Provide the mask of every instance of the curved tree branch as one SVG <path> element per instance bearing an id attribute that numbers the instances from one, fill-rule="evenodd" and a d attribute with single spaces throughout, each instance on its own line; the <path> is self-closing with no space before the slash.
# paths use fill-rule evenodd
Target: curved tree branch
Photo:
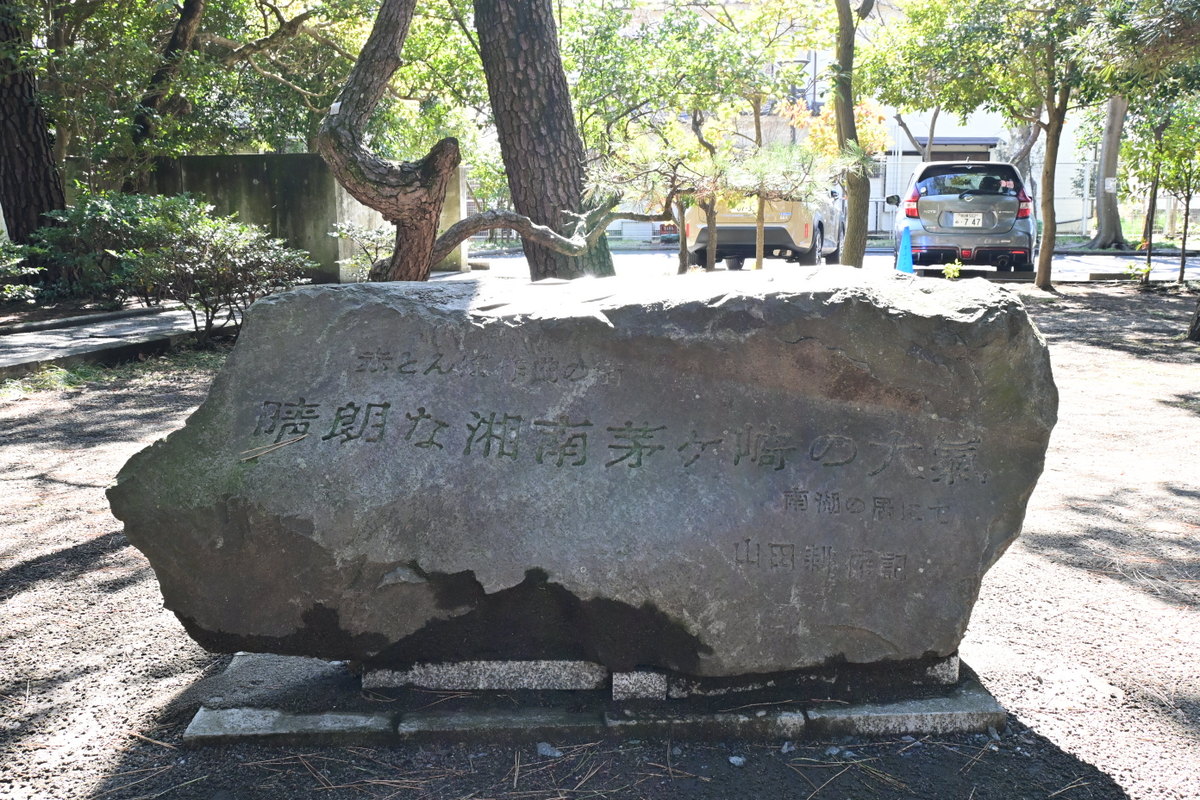
<path id="1" fill-rule="evenodd" d="M 316 138 L 316 147 L 338 180 L 354 198 L 378 211 L 397 227 L 397 241 L 386 276 L 388 280 L 426 280 L 433 263 L 432 254 L 438 223 L 450 176 L 461 161 L 457 139 L 447 138 L 437 143 L 426 157 L 416 162 L 390 163 L 362 145 L 366 125 L 401 63 L 400 52 L 413 16 L 416 0 L 384 0 L 370 35 L 338 99 L 322 122 Z"/>
<path id="2" fill-rule="evenodd" d="M 582 215 L 576 215 L 576 226 L 571 236 L 565 236 L 544 225 L 536 224 L 526 216 L 507 210 L 490 210 L 473 215 L 452 225 L 438 238 L 433 250 L 433 263 L 437 263 L 448 256 L 458 245 L 473 235 L 490 229 L 507 228 L 515 230 L 523 237 L 563 254 L 572 256 L 584 254 L 594 245 L 613 221 L 624 220 L 646 222 L 673 221 L 672 204 L 677 191 L 672 191 L 664 201 L 662 213 L 650 214 L 613 211 L 615 201 Z"/>

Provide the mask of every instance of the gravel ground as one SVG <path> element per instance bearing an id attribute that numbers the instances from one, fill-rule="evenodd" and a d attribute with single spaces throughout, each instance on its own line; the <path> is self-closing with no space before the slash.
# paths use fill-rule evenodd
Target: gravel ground
<path id="1" fill-rule="evenodd" d="M 1200 347 L 1181 339 L 1196 296 L 1112 286 L 1063 286 L 1055 296 L 1025 290 L 1031 310 L 1050 343 L 1062 404 L 1044 475 L 1032 500 L 1023 536 L 988 575 L 961 655 L 1010 713 L 1010 725 L 998 738 L 967 736 L 810 744 L 642 741 L 554 742 L 562 756 L 538 755 L 537 741 L 383 748 L 181 747 L 180 738 L 209 677 L 228 662 L 194 645 L 162 603 L 149 565 L 126 542 L 102 494 L 128 456 L 181 424 L 203 396 L 212 373 L 173 371 L 157 364 L 115 383 L 65 391 L 39 391 L 0 398 L 0 490 L 5 509 L 0 555 L 0 797 L 245 800 L 300 797 L 337 798 L 797 797 L 806 800 L 861 798 L 1200 798 L 1200 449 Z"/>

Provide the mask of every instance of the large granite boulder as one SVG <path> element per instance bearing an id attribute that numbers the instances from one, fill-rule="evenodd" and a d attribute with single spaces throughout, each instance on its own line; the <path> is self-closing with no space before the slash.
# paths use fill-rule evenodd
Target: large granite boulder
<path id="1" fill-rule="evenodd" d="M 236 348 L 204 403 L 183 428 L 132 458 L 109 491 L 113 511 L 156 571 L 168 607 L 206 648 L 315 655 L 392 666 L 458 659 L 586 659 L 618 669 L 652 665 L 702 677 L 765 673 L 839 662 L 865 663 L 950 655 L 960 643 L 984 573 L 1018 535 L 1058 406 L 1046 346 L 1016 297 L 979 280 L 953 283 L 838 269 L 779 274 L 717 274 L 658 280 L 507 286 L 502 281 L 305 287 L 261 300 L 251 309 Z"/>

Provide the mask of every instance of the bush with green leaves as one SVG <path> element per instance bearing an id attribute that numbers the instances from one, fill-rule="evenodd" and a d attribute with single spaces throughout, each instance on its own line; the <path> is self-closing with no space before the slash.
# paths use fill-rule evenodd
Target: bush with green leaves
<path id="1" fill-rule="evenodd" d="M 354 249 L 349 258 L 339 260 L 338 264 L 346 268 L 355 282 L 366 281 L 373 265 L 381 259 L 390 257 L 395 246 L 396 235 L 395 226 L 384 226 L 369 228 L 353 223 L 337 223 L 328 235 L 339 240 L 350 242 Z"/>
<path id="2" fill-rule="evenodd" d="M 188 230 L 210 218 L 211 207 L 187 195 L 160 196 L 83 191 L 72 206 L 46 214 L 55 222 L 36 230 L 26 248 L 27 261 L 42 267 L 53 282 L 46 289 L 60 296 L 119 304 L 133 296 L 146 305 L 156 304 L 160 299 L 155 286 L 147 285 L 136 276 L 138 256 L 142 253 L 173 246 Z"/>
<path id="3" fill-rule="evenodd" d="M 308 254 L 267 235 L 263 228 L 238 222 L 234 217 L 214 217 L 212 207 L 188 195 L 168 196 L 83 192 L 72 207 L 49 214 L 56 223 L 36 230 L 29 245 L 11 248 L 10 257 L 22 264 L 5 269 L 36 270 L 55 278 L 42 286 L 43 293 L 118 304 L 133 296 L 146 305 L 156 305 L 167 299 L 180 302 L 191 311 L 197 330 L 207 336 L 222 319 L 236 320 L 254 300 L 272 292 L 307 282 L 305 273 L 317 267 Z"/>
<path id="4" fill-rule="evenodd" d="M 230 218 L 214 218 L 206 216 L 172 238 L 169 246 L 143 249 L 131 258 L 131 279 L 157 296 L 181 302 L 191 313 L 197 330 L 206 339 L 219 322 L 235 323 L 255 300 L 277 291 L 308 282 L 304 274 L 317 266 L 306 252 L 288 247 L 283 241 L 269 237 L 262 228 L 237 222 Z"/>
<path id="5" fill-rule="evenodd" d="M 30 266 L 27 262 L 23 248 L 5 239 L 0 239 L 0 304 L 17 303 L 35 303 L 41 295 L 40 287 L 34 285 L 34 277 L 42 270 L 38 267 Z"/>

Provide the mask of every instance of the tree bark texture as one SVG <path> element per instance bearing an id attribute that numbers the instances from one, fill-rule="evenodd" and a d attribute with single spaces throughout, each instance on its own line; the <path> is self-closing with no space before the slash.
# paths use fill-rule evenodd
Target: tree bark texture
<path id="1" fill-rule="evenodd" d="M 1129 105 L 1128 99 L 1119 95 L 1109 98 L 1100 152 L 1097 192 L 1097 233 L 1087 246 L 1095 249 L 1111 248 L 1125 250 L 1128 246 L 1123 234 L 1116 192 L 1107 192 L 1106 181 L 1110 179 L 1115 181 L 1117 174 L 1120 144 L 1125 120 Z"/>
<path id="2" fill-rule="evenodd" d="M 448 138 L 438 142 L 426 157 L 417 162 L 396 163 L 384 160 L 365 148 L 362 143 L 364 129 L 400 63 L 400 51 L 412 20 L 416 0 L 384 0 L 370 35 L 338 101 L 322 123 L 317 139 L 318 150 L 336 177 L 352 196 L 380 213 L 397 228 L 397 244 L 385 272 L 371 275 L 376 280 L 427 280 L 433 262 L 432 257 L 439 219 L 450 177 L 461 160 L 457 140 Z"/>
<path id="3" fill-rule="evenodd" d="M 1200 301 L 1198 301 L 1197 306 L 1192 317 L 1187 334 L 1187 340 L 1200 342 Z"/>
<path id="4" fill-rule="evenodd" d="M 172 83 L 179 74 L 182 61 L 192 47 L 205 11 L 206 0 L 184 0 L 180 10 L 180 14 L 170 38 L 161 55 L 162 62 L 151 78 L 134 119 L 133 143 L 140 146 L 153 137 L 157 127 L 157 119 L 161 111 L 163 101 L 170 90 Z"/>
<path id="5" fill-rule="evenodd" d="M 839 140 L 844 150 L 849 144 L 858 149 L 858 138 L 854 111 L 855 97 L 853 85 L 853 74 L 855 55 L 856 15 L 860 17 L 868 13 L 873 2 L 868 0 L 857 11 L 851 8 L 849 0 L 836 0 L 838 23 L 836 50 L 837 65 L 833 83 L 834 87 L 835 118 Z M 846 231 L 842 251 L 842 264 L 862 268 L 866 248 L 869 208 L 870 179 L 862 170 L 866 165 L 860 165 L 847 174 L 844 179 L 847 205 Z"/>
<path id="6" fill-rule="evenodd" d="M 37 97 L 35 76 L 17 56 L 27 41 L 19 27 L 16 4 L 8 0 L 0 0 L 0 202 L 10 239 L 25 243 L 31 233 L 47 221 L 41 216 L 46 212 L 64 207 L 65 201 L 62 181 L 55 164 L 45 115 Z M 46 274 L 45 279 L 52 281 L 58 276 Z"/>
<path id="7" fill-rule="evenodd" d="M 1057 230 L 1057 221 L 1054 199 L 1057 161 L 1065 119 L 1071 94 L 1070 82 L 1064 81 L 1062 86 L 1047 97 L 1046 107 L 1047 113 L 1045 153 L 1042 174 L 1040 209 L 1043 228 L 1035 281 L 1038 288 L 1048 291 L 1052 289 L 1052 266 Z"/>
<path id="8" fill-rule="evenodd" d="M 535 222 L 561 232 L 575 225 L 571 216 L 584 213 L 585 155 L 575 122 L 559 50 L 552 0 L 474 0 L 475 21 L 492 110 L 515 209 Z M 602 236 L 594 247 L 580 256 L 568 256 L 522 237 L 532 279 L 580 277 L 586 275 L 606 276 L 615 274 L 606 240 Z"/>
<path id="9" fill-rule="evenodd" d="M 1187 244 L 1189 229 L 1191 200 L 1193 195 L 1189 192 L 1184 199 L 1184 211 L 1182 237 L 1180 247 L 1180 252 L 1179 273 L 1177 282 L 1183 285 L 1186 275 L 1187 253 Z"/>

